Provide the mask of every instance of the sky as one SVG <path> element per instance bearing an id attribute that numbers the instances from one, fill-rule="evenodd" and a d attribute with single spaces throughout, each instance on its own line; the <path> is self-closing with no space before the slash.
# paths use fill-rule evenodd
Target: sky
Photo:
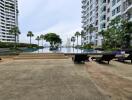
<path id="1" fill-rule="evenodd" d="M 37 41 L 35 41 L 35 38 L 41 34 L 45 34 L 50 32 L 57 33 L 62 38 L 63 42 L 63 44 L 65 44 L 67 40 L 67 38 L 69 38 L 74 35 L 75 32 L 81 30 L 81 0 L 18 0 L 19 14 L 19 26 L 21 33 L 20 38 L 20 42 L 24 43 L 28 43 L 29 42 L 29 38 L 27 38 L 27 33 L 28 31 L 32 31 L 34 34 L 35 35 L 33 39 L 32 38 L 33 43 L 37 43 Z"/>

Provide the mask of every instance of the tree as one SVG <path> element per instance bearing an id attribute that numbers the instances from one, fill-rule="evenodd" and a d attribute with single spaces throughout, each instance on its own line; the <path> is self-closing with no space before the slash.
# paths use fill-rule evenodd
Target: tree
<path id="1" fill-rule="evenodd" d="M 106 29 L 108 30 L 103 30 L 99 33 L 103 36 L 103 47 L 108 48 L 120 48 L 122 44 L 122 34 L 123 34 L 121 30 L 121 23 L 122 25 L 121 20 L 118 16 L 117 18 L 116 18 L 112 20 L 111 21 L 109 24 L 108 28 Z"/>
<path id="2" fill-rule="evenodd" d="M 127 20 L 124 20 L 122 21 L 123 25 L 122 23 L 122 28 L 121 28 L 123 32 L 123 38 L 122 36 L 124 48 L 129 48 L 131 46 L 132 34 L 132 22 L 131 22 Z"/>
<path id="3" fill-rule="evenodd" d="M 35 35 L 31 32 L 33 31 L 28 31 L 27 36 L 28 37 L 30 38 L 30 46 L 31 44 L 31 38 Z"/>
<path id="4" fill-rule="evenodd" d="M 17 37 L 19 36 L 20 32 L 19 28 L 16 26 L 12 27 L 9 31 L 9 35 L 10 34 L 15 36 L 15 46 L 14 46 L 16 49 Z"/>
<path id="5" fill-rule="evenodd" d="M 82 39 L 84 38 L 85 34 L 84 30 L 83 32 L 82 30 L 80 36 L 81 34 L 81 45 L 83 45 L 82 41 L 84 41 Z"/>
<path id="6" fill-rule="evenodd" d="M 103 36 L 103 45 L 102 43 L 103 48 L 108 49 L 106 48 L 111 48 L 111 44 L 110 39 L 111 41 L 110 35 L 108 31 L 109 30 L 103 30 L 98 33 L 98 34 L 102 36 Z"/>
<path id="7" fill-rule="evenodd" d="M 39 47 L 40 36 L 37 36 L 36 40 L 38 41 L 38 45 Z"/>
<path id="8" fill-rule="evenodd" d="M 92 33 L 97 29 L 91 24 L 90 24 L 87 29 L 87 30 L 90 34 L 90 42 L 92 42 Z"/>
<path id="9" fill-rule="evenodd" d="M 44 35 L 44 40 L 46 40 L 46 42 L 49 42 L 52 49 L 53 48 L 58 48 L 59 45 L 62 44 L 62 40 L 61 40 L 60 36 L 55 33 L 46 33 L 48 34 Z"/>
<path id="10" fill-rule="evenodd" d="M 44 34 L 40 35 L 40 39 L 42 40 L 42 47 L 44 43 L 44 35 L 42 35 Z"/>
<path id="11" fill-rule="evenodd" d="M 74 36 L 72 37 L 71 38 L 71 42 L 73 42 L 73 47 L 74 49 L 74 44 L 76 40 Z"/>
<path id="12" fill-rule="evenodd" d="M 112 20 L 111 21 L 109 25 L 107 30 L 103 31 L 102 31 L 98 34 L 101 34 L 103 37 L 104 41 L 103 46 L 107 48 L 129 48 L 130 46 L 131 37 L 132 31 L 132 22 L 130 22 L 126 20 L 124 20 L 119 16 Z"/>
<path id="13" fill-rule="evenodd" d="M 80 35 L 80 32 L 76 32 L 75 35 L 77 38 L 77 47 L 78 45 L 78 39 Z"/>
<path id="14" fill-rule="evenodd" d="M 9 31 L 9 35 L 10 34 L 15 36 L 15 44 L 17 42 L 17 38 L 20 33 L 19 28 L 16 26 L 12 27 Z"/>

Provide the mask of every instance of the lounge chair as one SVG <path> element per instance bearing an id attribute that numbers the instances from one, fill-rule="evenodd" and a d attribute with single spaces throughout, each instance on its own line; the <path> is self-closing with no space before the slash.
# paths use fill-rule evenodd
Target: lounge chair
<path id="1" fill-rule="evenodd" d="M 125 62 L 125 60 L 131 60 L 131 64 L 132 62 L 132 53 L 130 54 L 126 57 L 120 57 L 119 56 L 118 61 Z"/>
<path id="2" fill-rule="evenodd" d="M 103 54 L 103 56 L 95 59 L 97 60 L 95 61 L 100 62 L 107 61 L 109 65 L 109 63 L 110 61 L 115 58 L 116 55 L 114 54 Z"/>
<path id="3" fill-rule="evenodd" d="M 85 63 L 85 61 L 88 61 L 89 57 L 87 54 L 75 54 L 75 56 L 71 59 L 75 62 L 73 63 Z"/>

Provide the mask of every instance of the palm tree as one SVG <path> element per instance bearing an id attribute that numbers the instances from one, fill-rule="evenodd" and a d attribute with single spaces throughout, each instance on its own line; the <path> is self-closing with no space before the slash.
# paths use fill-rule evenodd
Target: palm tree
<path id="1" fill-rule="evenodd" d="M 9 35 L 10 34 L 15 36 L 15 42 L 14 40 L 15 43 L 14 48 L 16 48 L 17 38 L 19 35 L 20 34 L 21 34 L 18 27 L 16 26 L 12 27 L 9 31 Z"/>
<path id="2" fill-rule="evenodd" d="M 40 36 L 37 36 L 36 40 L 38 41 L 38 45 L 39 47 Z"/>
<path id="3" fill-rule="evenodd" d="M 43 45 L 44 39 L 44 35 L 42 35 L 44 34 L 40 35 L 40 39 L 42 40 L 42 47 Z"/>
<path id="4" fill-rule="evenodd" d="M 9 31 L 9 35 L 10 34 L 15 36 L 15 44 L 17 42 L 17 38 L 20 33 L 19 28 L 16 26 L 12 27 Z"/>
<path id="5" fill-rule="evenodd" d="M 77 47 L 78 45 L 78 39 L 80 35 L 80 32 L 76 32 L 75 35 L 77 38 Z"/>
<path id="6" fill-rule="evenodd" d="M 71 36 L 71 42 L 73 42 L 73 47 L 74 49 L 74 44 L 76 39 L 75 39 L 74 35 L 72 38 Z"/>
<path id="7" fill-rule="evenodd" d="M 88 32 L 89 30 L 90 36 L 90 43 L 92 39 L 91 33 L 92 35 L 92 31 L 93 32 L 97 29 L 91 24 L 90 24 L 87 29 Z"/>
<path id="8" fill-rule="evenodd" d="M 85 34 L 84 30 L 83 32 L 82 30 L 80 36 L 81 34 L 81 47 L 83 45 L 82 40 L 84 38 Z"/>
<path id="9" fill-rule="evenodd" d="M 31 44 L 31 38 L 35 35 L 31 32 L 33 31 L 28 31 L 27 37 L 30 37 L 30 46 Z"/>

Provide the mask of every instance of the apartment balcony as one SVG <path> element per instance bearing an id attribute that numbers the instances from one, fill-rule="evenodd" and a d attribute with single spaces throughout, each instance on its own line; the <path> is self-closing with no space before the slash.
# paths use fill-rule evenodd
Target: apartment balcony
<path id="1" fill-rule="evenodd" d="M 127 19 L 130 21 L 132 21 L 132 11 L 128 13 L 127 14 Z"/>
<path id="2" fill-rule="evenodd" d="M 132 21 L 132 11 L 131 13 L 127 13 L 125 18 L 131 21 Z"/>
<path id="3" fill-rule="evenodd" d="M 86 2 L 86 0 L 82 0 L 82 3 L 85 4 Z"/>
<path id="4" fill-rule="evenodd" d="M 84 18 L 81 22 L 81 23 L 85 23 L 85 22 Z"/>
<path id="5" fill-rule="evenodd" d="M 124 13 L 127 13 L 128 11 L 132 11 L 132 1 L 131 0 L 127 0 L 123 5 L 123 9 Z"/>
<path id="6" fill-rule="evenodd" d="M 83 24 L 82 27 L 84 29 L 86 29 L 86 24 Z"/>
<path id="7" fill-rule="evenodd" d="M 82 18 L 86 18 L 86 16 L 82 15 L 81 19 Z"/>
<path id="8" fill-rule="evenodd" d="M 86 9 L 86 5 L 84 5 L 83 4 L 82 9 Z"/>
<path id="9" fill-rule="evenodd" d="M 84 10 L 82 10 L 81 13 L 84 14 L 87 12 Z"/>
<path id="10" fill-rule="evenodd" d="M 102 1 L 100 6 L 103 7 L 101 6 L 106 6 L 107 4 L 106 0 L 104 0 Z"/>
<path id="11" fill-rule="evenodd" d="M 132 18 L 129 20 L 132 21 Z"/>

